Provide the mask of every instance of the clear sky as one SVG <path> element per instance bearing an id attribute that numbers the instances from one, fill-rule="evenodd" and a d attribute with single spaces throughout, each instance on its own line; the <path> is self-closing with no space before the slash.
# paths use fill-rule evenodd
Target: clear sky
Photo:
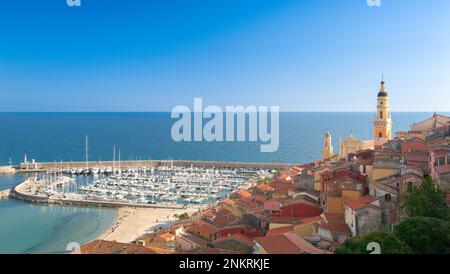
<path id="1" fill-rule="evenodd" d="M 82 0 L 82 7 L 69 8 L 64 0 L 4 0 L 0 6 L 0 111 L 166 111 L 179 104 L 193 105 L 193 97 L 203 97 L 204 104 L 229 105 L 278 105 L 282 111 L 373 111 L 381 73 L 384 73 L 393 111 L 450 111 L 450 0 L 381 0 L 381 7 L 369 7 L 365 0 L 266 0 Z"/>

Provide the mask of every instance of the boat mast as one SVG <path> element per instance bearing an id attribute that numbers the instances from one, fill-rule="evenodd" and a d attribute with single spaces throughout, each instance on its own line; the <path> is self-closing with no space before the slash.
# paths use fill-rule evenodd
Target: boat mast
<path id="1" fill-rule="evenodd" d="M 115 156 L 116 148 L 114 143 L 113 148 L 113 170 L 114 172 L 115 164 Z"/>
<path id="2" fill-rule="evenodd" d="M 119 147 L 118 153 L 119 155 L 118 154 L 119 160 L 119 174 L 121 174 L 121 151 Z"/>
<path id="3" fill-rule="evenodd" d="M 88 168 L 88 135 L 86 135 L 85 144 L 85 156 L 86 164 L 86 168 Z"/>

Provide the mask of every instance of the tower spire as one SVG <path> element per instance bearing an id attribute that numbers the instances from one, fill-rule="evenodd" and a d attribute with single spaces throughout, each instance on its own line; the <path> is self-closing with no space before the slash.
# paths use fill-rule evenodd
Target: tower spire
<path id="1" fill-rule="evenodd" d="M 382 79 L 380 87 L 380 92 L 386 92 L 385 85 L 384 77 L 384 73 L 382 73 Z"/>

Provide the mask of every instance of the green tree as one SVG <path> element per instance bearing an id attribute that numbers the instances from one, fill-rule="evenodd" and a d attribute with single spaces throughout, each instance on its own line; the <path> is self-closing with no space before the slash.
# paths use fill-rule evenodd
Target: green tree
<path id="1" fill-rule="evenodd" d="M 185 213 L 178 215 L 179 214 L 174 214 L 173 217 L 178 219 L 181 220 L 187 219 L 189 218 L 188 213 L 185 212 Z"/>
<path id="2" fill-rule="evenodd" d="M 395 236 L 391 233 L 384 230 L 378 230 L 362 236 L 359 236 L 346 240 L 343 245 L 337 248 L 335 252 L 337 254 L 368 254 L 372 252 L 367 249 L 368 244 L 372 242 L 377 242 L 380 246 L 382 254 L 405 254 L 412 253 L 408 246 Z"/>
<path id="3" fill-rule="evenodd" d="M 419 187 L 410 187 L 404 197 L 403 204 L 407 212 L 410 217 L 432 217 L 437 218 L 444 219 L 448 220 L 450 215 L 448 206 L 445 202 L 445 193 L 440 189 L 434 185 L 430 177 L 426 177 L 422 182 Z"/>
<path id="4" fill-rule="evenodd" d="M 450 254 L 450 222 L 436 218 L 422 217 L 411 217 L 395 226 L 394 233 L 397 237 L 408 245 L 414 253 L 421 254 Z"/>

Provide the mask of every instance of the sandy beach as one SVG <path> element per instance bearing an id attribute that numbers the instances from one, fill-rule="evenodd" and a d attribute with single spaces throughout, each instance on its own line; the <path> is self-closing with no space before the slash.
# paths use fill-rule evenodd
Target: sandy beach
<path id="1" fill-rule="evenodd" d="M 101 236 L 98 239 L 129 243 L 145 233 L 152 232 L 154 231 L 152 230 L 161 226 L 164 227 L 177 220 L 172 216 L 175 214 L 182 214 L 187 212 L 190 217 L 194 213 L 199 211 L 200 206 L 190 207 L 182 209 L 149 208 L 135 208 L 127 207 L 119 208 L 117 218 L 115 222 L 109 230 L 108 230 Z"/>

